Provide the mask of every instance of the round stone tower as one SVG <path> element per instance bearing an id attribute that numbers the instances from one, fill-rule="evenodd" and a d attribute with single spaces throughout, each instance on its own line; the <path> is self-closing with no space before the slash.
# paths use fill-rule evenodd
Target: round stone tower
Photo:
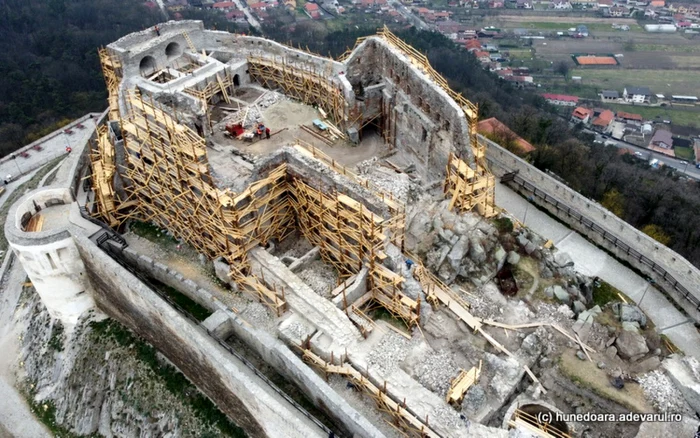
<path id="1" fill-rule="evenodd" d="M 80 214 L 68 188 L 38 189 L 24 196 L 12 206 L 5 224 L 5 234 L 11 248 L 21 263 L 52 317 L 59 319 L 67 326 L 73 326 L 84 312 L 94 307 L 94 301 L 88 292 L 89 284 L 84 265 L 70 232 L 70 216 Z"/>

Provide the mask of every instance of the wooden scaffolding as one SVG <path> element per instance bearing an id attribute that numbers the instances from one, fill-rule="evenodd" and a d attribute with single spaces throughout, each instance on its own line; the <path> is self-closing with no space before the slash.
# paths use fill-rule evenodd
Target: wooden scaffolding
<path id="1" fill-rule="evenodd" d="M 91 170 L 91 182 L 94 195 L 94 201 L 96 208 L 95 214 L 112 227 L 118 226 L 120 222 L 119 215 L 117 208 L 118 199 L 115 194 L 113 184 L 116 169 L 115 164 L 114 147 L 109 137 L 109 129 L 107 125 L 99 125 L 96 130 L 96 141 L 90 142 L 91 150 L 90 154 Z"/>
<path id="2" fill-rule="evenodd" d="M 308 349 L 303 349 L 303 359 L 323 372 L 326 378 L 332 374 L 343 376 L 356 388 L 370 396 L 375 402 L 380 411 L 390 416 L 393 420 L 391 424 L 410 437 L 431 438 L 440 438 L 438 434 L 430 428 L 429 419 L 422 420 L 410 410 L 405 401 L 397 401 L 388 394 L 386 380 L 382 386 L 374 383 L 351 365 L 343 362 L 342 357 L 340 365 L 333 364 L 333 357 L 329 363 Z"/>
<path id="3" fill-rule="evenodd" d="M 222 99 L 227 103 L 231 103 L 230 95 L 234 85 L 232 76 L 228 70 L 224 70 L 221 74 L 217 72 L 215 75 L 207 77 L 203 82 L 191 87 L 185 88 L 184 91 L 200 100 L 204 104 L 205 111 L 211 103 L 214 96 L 221 94 Z"/>
<path id="4" fill-rule="evenodd" d="M 251 79 L 270 89 L 281 89 L 283 93 L 308 105 L 315 105 L 324 110 L 331 120 L 342 129 L 346 127 L 347 117 L 347 103 L 341 90 L 330 78 L 329 72 L 318 72 L 311 68 L 301 68 L 289 62 L 284 58 L 248 56 L 248 68 Z"/>
<path id="5" fill-rule="evenodd" d="M 477 133 L 478 115 L 478 106 L 450 88 L 446 79 L 431 66 L 426 56 L 393 34 L 385 25 L 383 28 L 379 29 L 376 36 L 381 38 L 406 56 L 411 64 L 428 76 L 431 80 L 448 94 L 460 107 L 467 120 L 470 146 L 474 160 L 472 174 L 468 181 L 450 180 L 449 167 L 454 164 L 448 163 L 448 174 L 445 181 L 445 193 L 454 197 L 450 205 L 450 209 L 456 206 L 462 211 L 468 211 L 476 208 L 481 215 L 488 217 L 495 215 L 494 203 L 495 199 L 495 180 L 485 162 L 485 145 L 479 141 Z M 355 48 L 361 44 L 367 37 L 363 37 L 357 40 Z M 347 59 L 351 52 L 347 52 L 340 56 L 342 60 Z M 383 137 L 388 138 L 386 131 Z M 464 165 L 468 167 L 467 163 L 463 161 Z M 456 165 L 459 169 L 462 165 Z"/>
<path id="6" fill-rule="evenodd" d="M 497 213 L 494 207 L 495 187 L 495 179 L 493 175 L 489 173 L 480 173 L 474 170 L 454 154 L 450 153 L 446 170 L 446 177 L 444 183 L 444 193 L 450 200 L 449 209 L 457 208 L 461 212 L 470 211 L 475 208 L 478 213 L 486 217 L 491 217 Z"/>
<path id="7" fill-rule="evenodd" d="M 117 58 L 111 55 L 111 53 L 105 48 L 103 47 L 98 50 L 103 75 L 107 86 L 109 106 L 109 120 L 119 120 L 119 110 L 118 97 L 119 87 L 123 73 L 121 64 Z"/>
<path id="8" fill-rule="evenodd" d="M 152 99 L 133 92 L 125 95 L 126 114 L 120 121 L 124 142 L 126 167 L 122 171 L 128 196 L 123 205 L 134 207 L 128 215 L 109 216 L 115 209 L 108 201 L 115 198 L 110 186 L 101 183 L 112 178 L 114 169 L 106 169 L 103 163 L 107 155 L 98 147 L 93 161 L 93 176 L 101 202 L 100 213 L 114 224 L 131 217 L 154 222 L 185 241 L 210 258 L 223 257 L 231 267 L 230 276 L 241 288 L 252 293 L 279 315 L 285 310 L 284 292 L 268 288 L 263 278 L 258 279 L 246 263 L 247 251 L 259 245 L 265 245 L 273 238 L 282 240 L 297 227 L 309 241 L 320 247 L 323 258 L 344 277 L 358 273 L 364 266 L 370 266 L 370 291 L 372 300 L 406 322 L 409 327 L 419 323 L 420 304 L 401 293 L 403 278 L 380 265 L 386 257 L 383 249 L 390 236 L 396 235 L 397 243 L 403 243 L 404 206 L 389 196 L 382 197 L 392 215 L 388 219 L 380 216 L 349 196 L 335 192 L 325 193 L 290 174 L 284 162 L 238 194 L 215 188 L 210 175 L 204 140 L 157 106 Z M 105 134 L 99 144 L 111 146 L 109 139 Z M 329 161 L 328 156 L 319 156 L 320 161 Z"/>

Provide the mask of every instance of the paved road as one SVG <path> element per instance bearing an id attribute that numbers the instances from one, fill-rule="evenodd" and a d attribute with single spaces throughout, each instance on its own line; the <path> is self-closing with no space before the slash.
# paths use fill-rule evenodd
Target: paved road
<path id="1" fill-rule="evenodd" d="M 667 298 L 638 275 L 597 247 L 576 232 L 552 218 L 509 188 L 499 183 L 496 187 L 496 204 L 505 209 L 538 234 L 553 241 L 558 249 L 567 252 L 573 260 L 577 271 L 590 276 L 597 276 L 614 286 L 635 301 L 647 314 L 655 324 L 659 332 L 668 336 L 672 342 L 688 354 L 700 359 L 700 335 L 690 320 L 676 309 Z"/>
<path id="2" fill-rule="evenodd" d="M 22 174 L 26 173 L 39 167 L 51 160 L 65 153 L 66 146 L 76 149 L 84 144 L 89 139 L 95 128 L 95 121 L 97 117 L 91 119 L 87 119 L 82 122 L 84 129 L 72 128 L 72 134 L 67 134 L 63 132 L 53 137 L 46 140 L 41 143 L 42 150 L 38 151 L 31 149 L 28 151 L 29 157 L 23 158 L 18 156 L 14 159 L 10 159 L 0 164 L 0 183 L 7 175 L 11 175 L 15 178 Z"/>
<path id="3" fill-rule="evenodd" d="M 388 2 L 410 23 L 414 24 L 418 29 L 423 30 L 431 30 L 431 27 L 416 15 L 411 12 L 408 8 L 399 1 L 390 1 Z"/>
<path id="4" fill-rule="evenodd" d="M 611 138 L 604 138 L 599 134 L 589 131 L 591 133 L 596 134 L 596 140 L 600 142 L 620 148 L 630 149 L 635 152 L 637 156 L 649 162 L 652 159 L 657 159 L 665 165 L 674 168 L 692 178 L 700 180 L 700 169 L 695 168 L 693 163 L 681 164 L 682 159 L 672 157 L 652 151 L 646 148 L 638 146 Z"/>

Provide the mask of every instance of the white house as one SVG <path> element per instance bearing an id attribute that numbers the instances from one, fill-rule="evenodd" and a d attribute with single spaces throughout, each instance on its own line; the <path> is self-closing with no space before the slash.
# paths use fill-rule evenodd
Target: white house
<path id="1" fill-rule="evenodd" d="M 567 0 L 553 0 L 550 4 L 550 8 L 558 10 L 568 9 L 572 9 L 572 7 L 571 3 Z"/>
<path id="2" fill-rule="evenodd" d="M 648 87 L 628 87 L 630 86 L 624 88 L 623 95 L 624 100 L 628 102 L 639 103 L 649 103 L 652 93 Z"/>

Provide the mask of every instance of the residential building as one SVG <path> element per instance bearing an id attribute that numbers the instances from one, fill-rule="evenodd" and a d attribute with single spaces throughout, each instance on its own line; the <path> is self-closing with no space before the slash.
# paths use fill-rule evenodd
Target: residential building
<path id="1" fill-rule="evenodd" d="M 583 107 L 577 107 L 572 113 L 571 120 L 576 123 L 580 123 L 589 124 L 594 115 L 593 110 Z"/>
<path id="2" fill-rule="evenodd" d="M 227 2 L 221 2 L 215 3 L 211 6 L 215 9 L 223 11 L 231 11 L 237 9 L 237 8 L 234 2 L 229 1 Z"/>
<path id="3" fill-rule="evenodd" d="M 602 100 L 605 101 L 612 102 L 617 101 L 620 97 L 619 92 L 616 90 L 603 90 L 601 93 Z"/>
<path id="4" fill-rule="evenodd" d="M 649 6 L 655 8 L 661 8 L 665 7 L 665 0 L 651 0 Z"/>
<path id="5" fill-rule="evenodd" d="M 649 145 L 652 146 L 664 149 L 672 149 L 673 147 L 672 132 L 662 129 L 657 129 L 650 141 Z"/>
<path id="6" fill-rule="evenodd" d="M 555 105 L 564 106 L 577 106 L 579 99 L 577 96 L 573 96 L 560 94 L 550 94 L 546 93 L 541 95 L 547 102 Z"/>
<path id="7" fill-rule="evenodd" d="M 481 62 L 489 62 L 491 61 L 489 52 L 481 50 L 478 50 L 473 52 L 476 58 Z"/>
<path id="8" fill-rule="evenodd" d="M 597 117 L 595 117 L 592 123 L 594 129 L 596 129 L 602 132 L 605 132 L 609 130 L 611 124 L 614 119 L 614 113 L 610 110 L 604 110 L 599 113 Z"/>
<path id="9" fill-rule="evenodd" d="M 598 0 L 598 7 L 599 9 L 604 8 L 609 8 L 613 6 L 613 0 Z"/>
<path id="10" fill-rule="evenodd" d="M 479 133 L 488 137 L 497 142 L 512 141 L 524 154 L 535 150 L 534 146 L 519 136 L 504 124 L 494 117 L 478 122 L 477 129 Z"/>
<path id="11" fill-rule="evenodd" d="M 572 9 L 572 7 L 571 3 L 567 0 L 552 0 L 550 4 L 550 8 L 553 9 L 559 10 L 568 9 Z"/>
<path id="12" fill-rule="evenodd" d="M 616 117 L 617 119 L 622 121 L 626 123 L 637 125 L 641 125 L 643 121 L 643 117 L 641 115 L 622 111 L 618 111 Z"/>
<path id="13" fill-rule="evenodd" d="M 627 102 L 640 103 L 649 103 L 651 98 L 652 93 L 648 87 L 636 87 L 626 86 L 623 91 L 623 97 Z"/>
<path id="14" fill-rule="evenodd" d="M 310 18 L 315 19 L 320 19 L 321 15 L 320 14 L 320 10 L 318 5 L 314 3 L 311 3 L 307 2 L 304 6 L 305 11 Z"/>
<path id="15" fill-rule="evenodd" d="M 478 39 L 471 39 L 465 43 L 465 48 L 470 52 L 472 52 L 478 50 L 480 51 L 482 49 L 482 45 Z"/>
<path id="16" fill-rule="evenodd" d="M 609 15 L 613 17 L 625 17 L 629 16 L 630 12 L 630 9 L 624 6 L 612 6 L 609 11 Z"/>
<path id="17" fill-rule="evenodd" d="M 532 0 L 517 0 L 516 3 L 516 8 L 521 9 L 532 9 L 533 5 Z"/>

